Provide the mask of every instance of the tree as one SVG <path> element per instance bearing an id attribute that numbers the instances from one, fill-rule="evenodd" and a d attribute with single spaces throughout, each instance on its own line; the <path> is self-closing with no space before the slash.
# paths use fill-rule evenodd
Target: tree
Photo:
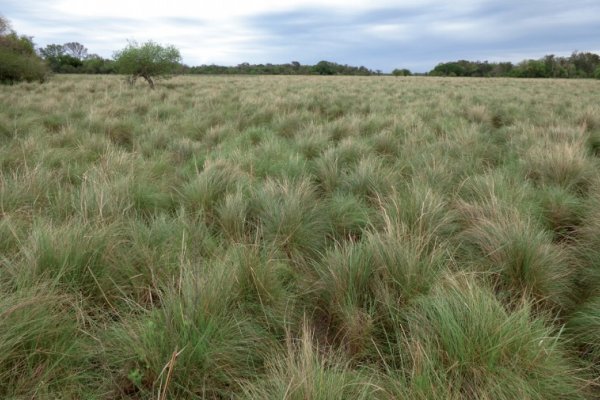
<path id="1" fill-rule="evenodd" d="M 60 73 L 72 73 L 77 72 L 82 67 L 83 63 L 81 59 L 73 55 L 75 53 L 67 48 L 68 43 L 64 45 L 52 44 L 48 45 L 44 48 L 39 50 L 40 55 L 44 58 L 53 72 Z M 86 53 L 88 51 L 84 48 Z"/>
<path id="2" fill-rule="evenodd" d="M 65 53 L 79 60 L 84 60 L 87 56 L 88 51 L 86 47 L 83 45 L 77 42 L 68 42 L 70 43 L 65 43 L 63 46 Z"/>
<path id="3" fill-rule="evenodd" d="M 53 59 L 57 59 L 65 54 L 64 48 L 62 45 L 54 44 L 49 44 L 44 48 L 39 50 L 40 55 L 47 60 Z"/>
<path id="4" fill-rule="evenodd" d="M 392 71 L 392 75 L 397 76 L 411 76 L 412 74 L 410 70 L 406 69 L 395 69 Z"/>
<path id="5" fill-rule="evenodd" d="M 332 75 L 336 73 L 334 63 L 323 60 L 323 61 L 318 62 L 313 68 L 316 73 L 320 75 Z"/>
<path id="6" fill-rule="evenodd" d="M 114 54 L 115 66 L 118 72 L 122 74 L 130 75 L 129 79 L 132 84 L 140 77 L 146 80 L 152 89 L 154 85 L 153 78 L 170 74 L 174 72 L 178 67 L 181 60 L 181 56 L 179 50 L 172 45 L 162 46 L 152 41 L 149 41 L 141 45 L 136 42 L 130 42 L 126 48 Z"/>
<path id="7" fill-rule="evenodd" d="M 0 82 L 5 83 L 11 83 L 21 81 L 32 81 L 36 80 L 43 82 L 45 79 L 47 71 L 43 62 L 36 54 L 32 38 L 24 35 L 19 36 L 11 28 L 8 20 L 0 16 Z"/>
<path id="8" fill-rule="evenodd" d="M 96 54 L 89 54 L 86 58 L 82 63 L 81 72 L 88 74 L 110 74 L 115 72 L 114 66 L 114 62 L 111 60 L 105 59 L 100 56 Z"/>
<path id="9" fill-rule="evenodd" d="M 10 33 L 11 31 L 11 27 L 10 23 L 7 19 L 2 16 L 0 16 L 0 35 L 4 35 Z"/>

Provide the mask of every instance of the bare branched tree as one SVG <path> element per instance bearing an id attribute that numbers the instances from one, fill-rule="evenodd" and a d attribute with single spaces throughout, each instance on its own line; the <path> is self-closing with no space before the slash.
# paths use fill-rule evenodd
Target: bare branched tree
<path id="1" fill-rule="evenodd" d="M 71 42 L 63 44 L 63 47 L 67 55 L 69 55 L 76 58 L 80 60 L 84 60 L 87 56 L 88 51 L 86 47 L 83 45 L 77 42 Z"/>
<path id="2" fill-rule="evenodd" d="M 9 33 L 12 29 L 9 21 L 4 17 L 0 15 L 0 35 L 3 35 Z"/>

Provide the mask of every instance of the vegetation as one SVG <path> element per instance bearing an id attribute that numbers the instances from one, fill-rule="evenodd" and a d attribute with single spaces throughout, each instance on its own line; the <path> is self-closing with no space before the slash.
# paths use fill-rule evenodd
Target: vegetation
<path id="1" fill-rule="evenodd" d="M 484 62 L 475 62 L 463 60 L 438 64 L 429 74 L 435 76 L 509 77 L 530 78 L 598 78 L 597 72 L 600 67 L 600 56 L 594 53 L 574 52 L 568 57 L 557 57 L 553 55 L 548 55 L 538 60 L 525 60 L 515 65 L 509 62 L 492 63 Z"/>
<path id="2" fill-rule="evenodd" d="M 132 42 L 124 49 L 115 53 L 114 56 L 116 70 L 122 74 L 130 75 L 130 82 L 133 84 L 138 77 L 145 79 L 152 89 L 154 85 L 153 78 L 170 74 L 176 70 L 181 60 L 180 51 L 171 45 L 167 46 L 162 46 L 156 43 L 150 41 L 140 45 L 134 42 Z"/>
<path id="3" fill-rule="evenodd" d="M 409 77 L 320 77 L 178 76 L 152 90 L 126 85 L 116 76 L 58 75 L 44 85 L 24 82 L 3 88 L 0 95 L 0 398 L 181 399 L 590 399 L 599 398 L 600 344 L 600 110 L 596 104 L 600 82 L 575 80 L 456 79 Z"/>
<path id="4" fill-rule="evenodd" d="M 407 69 L 395 69 L 392 71 L 392 75 L 397 76 L 408 76 L 412 75 L 411 71 Z"/>
<path id="5" fill-rule="evenodd" d="M 362 76 L 378 74 L 378 73 L 363 66 L 358 67 L 340 64 L 333 62 L 323 60 L 314 65 L 305 65 L 295 61 L 285 64 L 254 64 L 244 63 L 234 66 L 205 65 L 189 67 L 183 67 L 183 72 L 193 74 L 227 74 L 262 75 L 357 75 Z"/>
<path id="6" fill-rule="evenodd" d="M 44 81 L 47 73 L 46 69 L 42 61 L 36 54 L 32 38 L 22 35 L 19 36 L 16 32 L 12 30 L 8 20 L 0 16 L 0 83 L 12 83 L 22 81 Z"/>

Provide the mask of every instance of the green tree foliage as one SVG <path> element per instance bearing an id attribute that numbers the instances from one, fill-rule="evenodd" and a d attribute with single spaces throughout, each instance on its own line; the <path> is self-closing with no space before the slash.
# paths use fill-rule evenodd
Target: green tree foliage
<path id="1" fill-rule="evenodd" d="M 43 48 L 39 49 L 39 53 L 46 61 L 51 70 L 56 73 L 74 73 L 97 74 L 106 74 L 115 73 L 114 61 L 103 58 L 96 54 L 88 54 L 88 50 L 82 44 L 75 42 L 70 42 L 62 45 L 56 44 L 50 44 Z"/>
<path id="2" fill-rule="evenodd" d="M 62 45 L 56 44 L 52 44 L 48 45 L 44 48 L 39 50 L 40 55 L 44 58 L 53 72 L 60 73 L 75 73 L 82 72 L 82 68 L 87 55 L 87 49 L 82 44 L 75 42 L 70 42 Z"/>
<path id="3" fill-rule="evenodd" d="M 410 70 L 406 69 L 395 69 L 392 71 L 392 75 L 397 76 L 411 76 L 412 74 Z"/>
<path id="4" fill-rule="evenodd" d="M 314 70 L 317 74 L 322 75 L 333 75 L 336 73 L 335 68 L 335 64 L 324 60 L 319 62 L 314 66 Z"/>
<path id="5" fill-rule="evenodd" d="M 47 71 L 41 59 L 36 55 L 34 45 L 31 37 L 19 35 L 11 29 L 10 24 L 8 20 L 0 16 L 0 82 L 5 83 L 11 83 L 21 81 L 44 81 Z"/>
<path id="6" fill-rule="evenodd" d="M 363 66 L 358 67 L 354 66 L 338 64 L 333 62 L 323 61 L 315 65 L 304 65 L 297 61 L 292 61 L 291 63 L 281 64 L 256 64 L 242 63 L 236 66 L 203 65 L 190 67 L 184 67 L 184 72 L 192 74 L 222 74 L 226 75 L 230 74 L 257 75 L 315 75 L 319 74 L 328 75 L 360 75 L 364 76 L 377 74 L 375 72 Z"/>
<path id="7" fill-rule="evenodd" d="M 600 66 L 600 56 L 594 53 L 574 52 L 568 57 L 558 57 L 554 55 L 549 55 L 537 60 L 533 59 L 525 60 L 515 65 L 509 62 L 491 63 L 487 62 L 462 60 L 438 64 L 429 74 L 433 76 L 460 76 L 483 77 L 511 77 L 534 78 L 595 78 L 595 72 Z"/>
<path id="8" fill-rule="evenodd" d="M 181 57 L 179 50 L 172 45 L 162 46 L 152 41 L 149 41 L 141 45 L 135 42 L 130 42 L 127 47 L 119 51 L 114 54 L 115 64 L 116 69 L 119 73 L 129 75 L 132 83 L 139 77 L 143 78 L 147 81 L 151 88 L 155 88 L 153 78 L 170 74 L 175 72 L 180 65 Z"/>
<path id="9" fill-rule="evenodd" d="M 82 73 L 91 74 L 110 74 L 116 72 L 115 68 L 114 61 L 102 58 L 102 57 L 96 54 L 92 54 L 87 56 L 85 60 L 83 60 L 81 70 Z"/>
<path id="10" fill-rule="evenodd" d="M 51 70 L 56 73 L 74 73 L 79 72 L 78 69 L 84 64 L 81 60 L 71 55 L 66 53 L 64 47 L 61 45 L 55 44 L 51 44 L 38 51 L 46 61 Z"/>

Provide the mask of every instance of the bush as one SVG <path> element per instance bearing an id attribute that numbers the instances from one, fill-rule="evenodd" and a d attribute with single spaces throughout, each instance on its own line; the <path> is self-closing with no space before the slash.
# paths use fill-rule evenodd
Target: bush
<path id="1" fill-rule="evenodd" d="M 3 28 L 0 34 L 0 83 L 12 83 L 22 81 L 38 81 L 43 82 L 47 73 L 46 68 L 42 60 L 35 54 L 34 45 L 30 38 L 25 36 L 18 36 L 13 30 L 6 34 L 2 32 L 8 31 L 8 23 L 3 19 Z"/>

